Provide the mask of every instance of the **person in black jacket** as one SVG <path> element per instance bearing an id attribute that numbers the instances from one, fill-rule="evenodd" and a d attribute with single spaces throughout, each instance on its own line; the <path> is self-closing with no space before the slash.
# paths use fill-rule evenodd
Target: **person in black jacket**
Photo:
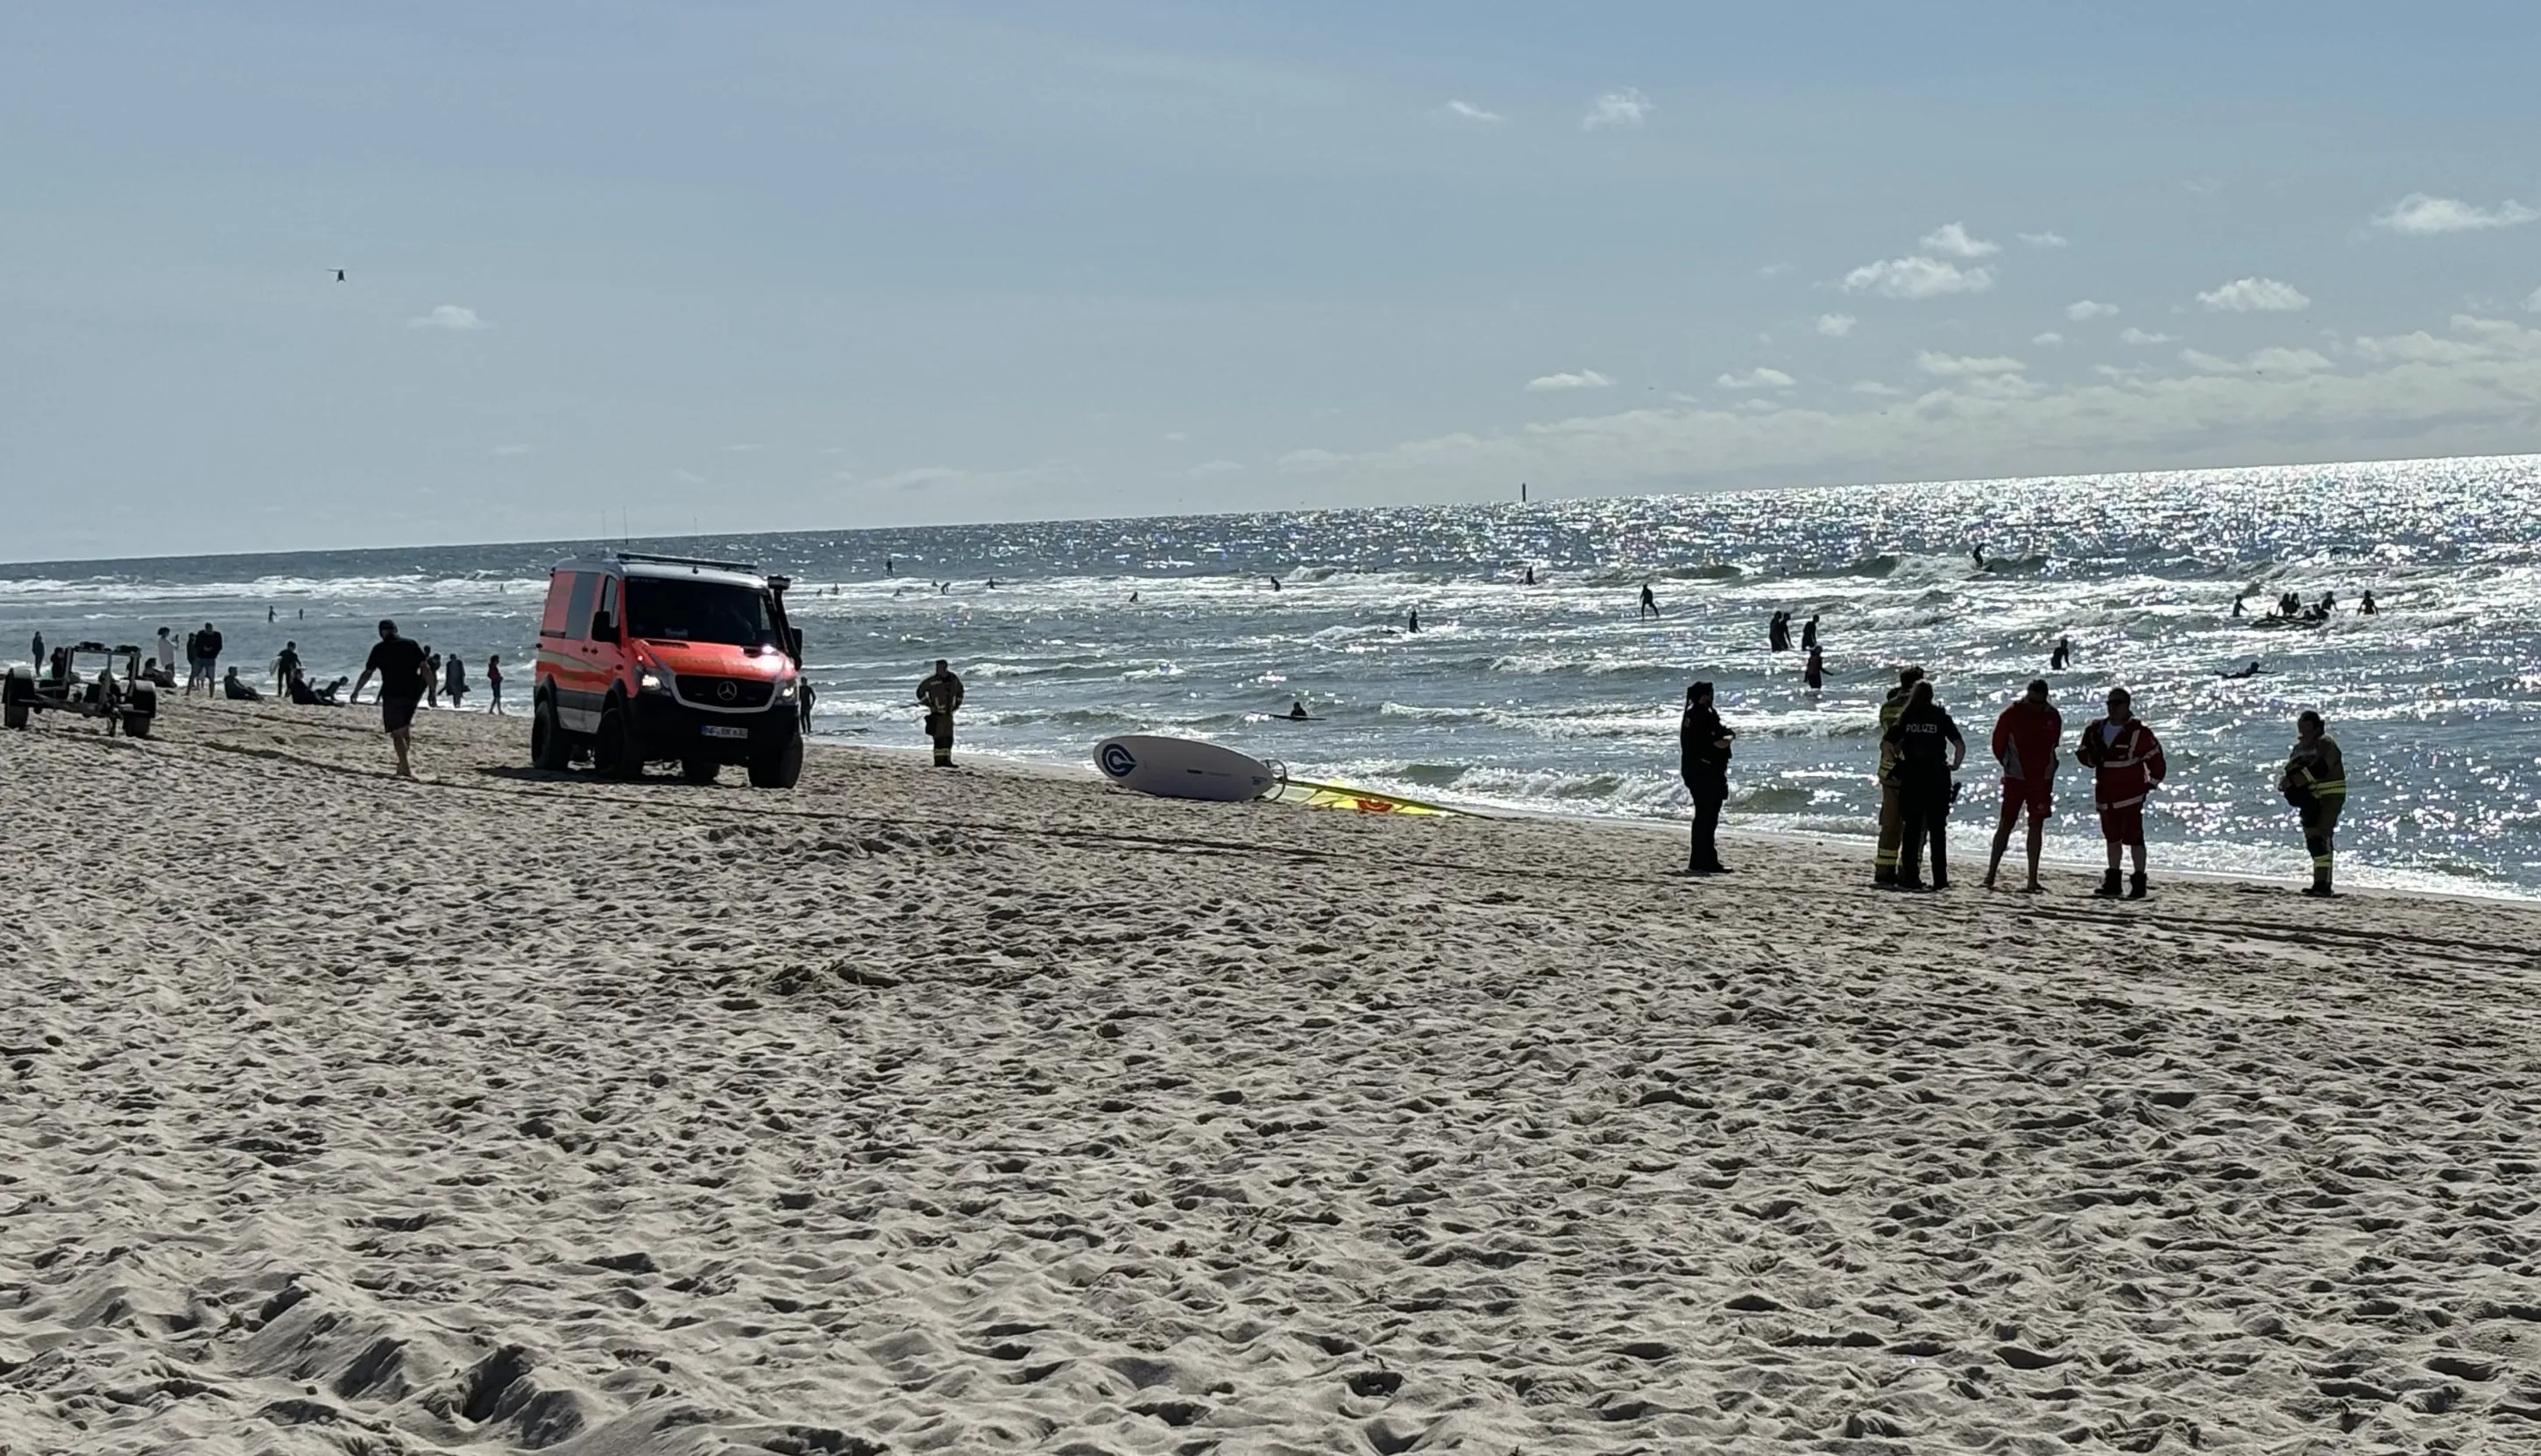
<path id="1" fill-rule="evenodd" d="M 1935 703 L 1929 681 L 1916 683 L 1904 711 L 1883 737 L 1895 753 L 1894 775 L 1900 791 L 1903 832 L 1895 888 L 1904 891 L 1924 891 L 1919 862 L 1925 837 L 1930 841 L 1931 890 L 1947 889 L 1945 828 L 1952 792 L 1951 776 L 1965 758 L 1965 743 L 1957 724 Z"/>
<path id="2" fill-rule="evenodd" d="M 1712 684 L 1700 682 L 1690 686 L 1681 721 L 1681 775 L 1693 799 L 1695 811 L 1690 847 L 1689 875 L 1728 873 L 1719 860 L 1715 839 L 1721 808 L 1727 793 L 1726 772 L 1734 731 L 1724 725 L 1714 710 Z"/>

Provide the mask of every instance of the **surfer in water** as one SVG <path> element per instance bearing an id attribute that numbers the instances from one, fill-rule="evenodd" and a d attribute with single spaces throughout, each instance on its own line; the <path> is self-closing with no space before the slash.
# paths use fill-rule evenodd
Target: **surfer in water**
<path id="1" fill-rule="evenodd" d="M 916 700 L 926 709 L 925 730 L 932 742 L 934 765 L 951 767 L 955 726 L 955 714 L 964 701 L 964 686 L 961 679 L 950 671 L 948 660 L 939 659 L 935 662 L 933 674 L 921 682 L 916 689 Z"/>
<path id="2" fill-rule="evenodd" d="M 1537 584 L 1534 569 L 1530 565 L 1525 568 L 1524 575 L 1524 585 L 1533 586 Z"/>
<path id="3" fill-rule="evenodd" d="M 1769 647 L 1777 653 L 1790 648 L 1789 616 L 1787 612 L 1777 611 L 1769 620 Z"/>
<path id="4" fill-rule="evenodd" d="M 1822 650 L 1813 643 L 1808 649 L 1808 655 L 1804 670 L 1804 683 L 1813 693 L 1823 689 L 1824 677 Z"/>
<path id="5" fill-rule="evenodd" d="M 1803 650 L 1814 652 L 1819 644 L 1819 632 L 1820 617 L 1816 613 L 1803 624 L 1801 642 Z"/>
<path id="6" fill-rule="evenodd" d="M 1274 576 L 1267 576 L 1270 589 L 1274 592 L 1279 592 L 1282 588 L 1279 579 Z"/>
<path id="7" fill-rule="evenodd" d="M 1415 608 L 1409 615 L 1407 624 L 1408 632 L 1416 634 L 1420 631 L 1418 612 Z"/>
<path id="8" fill-rule="evenodd" d="M 2070 656 L 2069 636 L 2061 636 L 2051 656 L 2051 671 L 2065 671 L 2069 664 Z"/>
<path id="9" fill-rule="evenodd" d="M 2236 671 L 2226 672 L 2219 675 L 2223 680 L 2246 680 L 2261 675 L 2263 670 L 2260 660 L 2252 660 L 2247 667 Z"/>
<path id="10" fill-rule="evenodd" d="M 2236 594 L 2232 606 L 2230 616 L 2235 619 L 2243 618 L 2246 614 L 2245 600 L 2246 594 Z"/>
<path id="11" fill-rule="evenodd" d="M 1986 564 L 1985 555 L 1981 545 L 1972 546 L 1971 551 L 1972 559 L 1976 568 L 1983 569 Z"/>
<path id="12" fill-rule="evenodd" d="M 1310 715 L 1301 699 L 1294 699 L 1287 715 L 1291 721 L 1310 721 Z"/>
<path id="13" fill-rule="evenodd" d="M 1660 612 L 1651 586 L 1645 581 L 1640 590 L 1639 605 L 1639 618 L 1653 619 L 1660 618 Z"/>
<path id="14" fill-rule="evenodd" d="M 2378 609 L 2374 594 L 2370 589 L 2363 592 L 2359 609 L 2359 615 L 2365 616 L 2377 615 Z"/>

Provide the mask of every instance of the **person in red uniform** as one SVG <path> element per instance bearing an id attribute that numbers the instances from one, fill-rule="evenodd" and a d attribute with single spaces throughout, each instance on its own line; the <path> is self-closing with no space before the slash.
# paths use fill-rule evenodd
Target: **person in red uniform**
<path id="1" fill-rule="evenodd" d="M 2106 698 L 2107 715 L 2086 725 L 2076 745 L 2076 761 L 2095 771 L 2095 799 L 2107 847 L 2108 869 L 2096 897 L 2114 899 L 2121 895 L 2121 854 L 2132 849 L 2133 874 L 2125 898 L 2138 901 L 2147 896 L 2142 816 L 2146 795 L 2160 784 L 2167 773 L 2162 749 L 2149 728 L 2132 714 L 2131 694 L 2123 688 L 2111 690 Z"/>
<path id="2" fill-rule="evenodd" d="M 2014 700 L 1998 717 L 1992 736 L 1992 751 L 2001 764 L 2002 791 L 1999 822 L 1993 842 L 1989 869 L 1983 882 L 1986 889 L 1993 889 L 2016 823 L 2027 813 L 2025 893 L 2039 893 L 2042 888 L 2038 877 L 2044 823 L 2051 813 L 2053 781 L 2062 741 L 2063 719 L 2049 697 L 2049 685 L 2044 679 L 2031 681 L 2024 695 Z"/>

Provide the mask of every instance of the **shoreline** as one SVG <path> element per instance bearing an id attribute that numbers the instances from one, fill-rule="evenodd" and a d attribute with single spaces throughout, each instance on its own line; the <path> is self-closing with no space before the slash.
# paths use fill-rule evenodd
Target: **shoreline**
<path id="1" fill-rule="evenodd" d="M 1588 813 L 1515 808 L 1431 792 L 1420 796 L 1484 819 L 1540 822 L 1683 838 L 1689 823 Z M 1718 835 L 1724 844 L 1749 843 L 1812 848 L 1828 856 L 1860 860 L 1859 891 L 1879 893 L 1868 877 L 1868 858 L 1876 843 L 1873 836 L 1741 827 L 1725 819 Z M 2494 890 L 2441 888 L 2374 883 L 2375 869 L 2342 864 L 2340 897 L 2372 896 L 2541 908 L 2541 896 L 2503 886 Z M 1064 761 L 989 751 L 956 749 L 966 766 L 984 763 L 994 769 L 1110 786 L 1098 769 Z M 2302 888 L 2293 876 L 2272 877 L 2257 872 L 2163 866 L 2156 845 L 2152 868 L 2157 883 L 2171 879 L 2293 892 Z M 845 735 L 809 736 L 807 747 L 924 760 L 929 749 L 856 743 Z M 1952 819 L 1951 850 L 1955 862 L 1972 847 L 1976 858 L 1991 854 L 1992 823 Z M 2101 873 L 2102 864 L 2054 853 L 2052 846 L 2041 855 L 2041 875 L 2069 873 L 2088 877 Z M 2004 859 L 2005 875 L 2025 873 L 2018 834 Z M 1952 887 L 1984 895 L 1981 872 Z M 2072 823 L 2073 815 L 2060 810 L 2059 823 Z"/>

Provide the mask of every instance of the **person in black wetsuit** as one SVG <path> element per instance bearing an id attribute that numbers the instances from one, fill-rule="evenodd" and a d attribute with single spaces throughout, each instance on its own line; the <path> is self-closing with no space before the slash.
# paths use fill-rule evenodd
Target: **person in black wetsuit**
<path id="1" fill-rule="evenodd" d="M 1721 808 L 1727 793 L 1726 774 L 1734 732 L 1722 723 L 1713 707 L 1713 685 L 1700 681 L 1689 688 L 1681 722 L 1681 775 L 1693 799 L 1695 812 L 1690 843 L 1689 874 L 1705 875 L 1728 872 L 1717 856 L 1716 836 Z"/>
<path id="2" fill-rule="evenodd" d="M 1801 642 L 1802 649 L 1814 651 L 1819 645 L 1819 631 L 1820 618 L 1818 614 L 1813 613 L 1812 617 L 1803 624 Z"/>
<path id="3" fill-rule="evenodd" d="M 1824 672 L 1822 649 L 1813 644 L 1808 649 L 1808 654 L 1804 670 L 1804 683 L 1811 692 L 1823 690 Z"/>
<path id="4" fill-rule="evenodd" d="M 1642 619 L 1655 619 L 1661 615 L 1651 586 L 1646 581 L 1641 588 L 1637 618 Z"/>
<path id="5" fill-rule="evenodd" d="M 1925 838 L 1930 842 L 1931 890 L 1947 889 L 1945 829 L 1952 791 L 1951 776 L 1965 758 L 1965 741 L 1956 724 L 1934 700 L 1930 682 L 1917 683 L 1904 711 L 1883 738 L 1896 752 L 1895 772 L 1900 790 L 1903 830 L 1895 888 L 1902 891 L 1924 891 L 1919 862 Z"/>

